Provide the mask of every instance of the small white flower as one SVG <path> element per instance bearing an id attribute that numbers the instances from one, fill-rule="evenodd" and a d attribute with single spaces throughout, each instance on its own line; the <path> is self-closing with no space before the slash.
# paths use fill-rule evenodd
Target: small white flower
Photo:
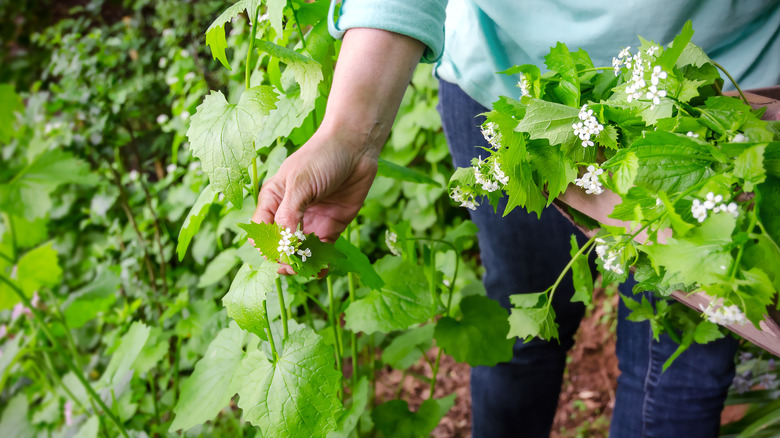
<path id="1" fill-rule="evenodd" d="M 166 168 L 167 173 L 170 174 L 174 173 L 176 171 L 177 167 L 177 165 L 172 163 L 173 164 L 169 164 Z"/>
<path id="2" fill-rule="evenodd" d="M 599 176 L 603 174 L 603 169 L 597 168 L 593 165 L 589 165 L 587 168 L 587 172 L 580 178 L 575 179 L 574 184 L 585 189 L 586 189 L 586 194 L 592 194 L 599 195 L 603 192 L 602 184 L 599 179 Z"/>
<path id="3" fill-rule="evenodd" d="M 485 140 L 489 143 L 491 147 L 497 150 L 501 148 L 501 134 L 496 131 L 497 126 L 493 122 L 489 122 L 481 127 L 481 131 Z"/>
<path id="4" fill-rule="evenodd" d="M 747 319 L 738 306 L 734 305 L 727 306 L 723 305 L 721 298 L 717 300 L 712 300 L 706 308 L 700 304 L 699 306 L 706 318 L 711 322 L 721 325 L 729 325 L 736 324 L 743 325 L 747 323 Z"/>
<path id="5" fill-rule="evenodd" d="M 631 56 L 630 53 L 630 51 L 631 47 L 629 46 L 627 47 L 626 47 L 619 52 L 618 57 L 620 59 L 626 58 Z"/>
<path id="6" fill-rule="evenodd" d="M 165 114 L 162 114 L 158 115 L 156 120 L 158 124 L 160 124 L 161 125 L 166 123 L 169 119 L 169 117 Z"/>
<path id="7" fill-rule="evenodd" d="M 656 198 L 655 203 L 656 207 L 663 205 L 663 201 L 659 198 Z"/>
<path id="8" fill-rule="evenodd" d="M 651 84 L 654 85 L 658 85 L 661 78 L 662 79 L 666 79 L 668 75 L 667 76 L 667 72 L 663 71 L 660 66 L 655 66 L 652 73 L 651 74 Z"/>
<path id="9" fill-rule="evenodd" d="M 40 300 L 40 299 L 39 295 L 37 291 L 35 291 L 32 296 L 30 301 L 33 308 L 39 308 Z"/>
<path id="10" fill-rule="evenodd" d="M 301 256 L 302 263 L 303 262 L 304 262 L 309 258 L 312 256 L 311 250 L 308 248 L 301 250 L 299 250 L 295 253 L 300 256 Z"/>
<path id="11" fill-rule="evenodd" d="M 521 96 L 531 95 L 530 94 L 531 84 L 529 80 L 528 79 L 527 75 L 523 74 L 521 74 L 517 86 L 520 88 L 521 92 Z"/>
<path id="12" fill-rule="evenodd" d="M 660 104 L 660 98 L 666 97 L 667 94 L 665 90 L 658 90 L 656 85 L 651 85 L 648 90 L 646 94 L 646 98 L 652 101 L 651 109 L 656 105 Z"/>
<path id="13" fill-rule="evenodd" d="M 622 69 L 622 63 L 623 63 L 621 59 L 614 57 L 613 57 L 612 61 L 612 65 L 614 70 L 615 77 L 619 75 Z"/>
<path id="14" fill-rule="evenodd" d="M 294 234 L 294 236 L 299 240 L 297 241 L 302 242 L 306 240 L 306 237 L 304 233 L 300 230 L 296 230 Z"/>
<path id="15" fill-rule="evenodd" d="M 694 138 L 698 138 L 699 136 L 699 134 L 697 134 L 691 131 L 690 131 L 688 132 L 687 132 L 686 136 Z"/>
<path id="16" fill-rule="evenodd" d="M 134 169 L 128 173 L 129 180 L 132 181 L 136 181 L 138 180 L 140 175 L 138 171 Z"/>
<path id="17" fill-rule="evenodd" d="M 645 53 L 649 56 L 654 56 L 654 55 L 659 48 L 659 47 L 654 45 L 647 49 Z"/>
<path id="18" fill-rule="evenodd" d="M 389 230 L 386 230 L 385 237 L 385 242 L 387 246 L 391 253 L 395 256 L 400 256 L 401 254 L 400 249 L 396 246 L 397 238 L 397 234 Z"/>
<path id="19" fill-rule="evenodd" d="M 171 37 L 175 34 L 174 33 L 173 29 L 169 28 L 167 28 L 162 31 L 162 36 L 165 37 Z"/>
<path id="20" fill-rule="evenodd" d="M 184 58 L 188 58 L 190 56 L 189 52 L 184 49 L 183 48 L 180 52 L 180 56 Z"/>
<path id="21" fill-rule="evenodd" d="M 196 76 L 194 72 L 189 72 L 184 76 L 184 80 L 187 82 L 189 82 L 196 78 L 194 77 Z"/>
<path id="22" fill-rule="evenodd" d="M 741 133 L 737 133 L 732 140 L 734 142 L 740 143 L 743 142 L 747 142 L 749 141 L 747 137 Z"/>
<path id="23" fill-rule="evenodd" d="M 161 57 L 158 61 L 158 67 L 162 69 L 163 67 L 164 69 L 167 64 L 167 58 L 165 57 Z"/>
<path id="24" fill-rule="evenodd" d="M 698 220 L 699 223 L 702 223 L 707 217 L 707 208 L 702 204 L 700 200 L 694 198 L 691 210 L 692 214 L 694 218 Z"/>
<path id="25" fill-rule="evenodd" d="M 175 76 L 171 76 L 173 77 L 167 77 L 166 80 L 166 84 L 170 86 L 171 85 L 176 84 L 179 80 L 179 78 Z"/>
<path id="26" fill-rule="evenodd" d="M 180 118 L 185 121 L 189 119 L 190 115 L 190 113 L 186 110 L 185 110 L 180 113 Z"/>

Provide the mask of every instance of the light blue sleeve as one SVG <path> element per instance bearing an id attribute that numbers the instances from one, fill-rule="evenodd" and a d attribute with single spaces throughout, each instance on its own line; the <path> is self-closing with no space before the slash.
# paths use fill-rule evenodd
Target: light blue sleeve
<path id="1" fill-rule="evenodd" d="M 347 29 L 354 28 L 373 28 L 386 30 L 405 35 L 421 41 L 427 46 L 422 58 L 422 62 L 436 62 L 442 55 L 444 44 L 444 28 L 447 0 L 331 0 L 329 16 L 329 31 L 334 38 L 342 38 Z M 340 2 L 340 7 L 338 20 L 334 20 L 335 7 Z"/>

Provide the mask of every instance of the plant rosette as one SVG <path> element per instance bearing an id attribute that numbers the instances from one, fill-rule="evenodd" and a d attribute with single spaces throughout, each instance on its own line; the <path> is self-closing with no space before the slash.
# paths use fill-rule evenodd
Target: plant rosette
<path id="1" fill-rule="evenodd" d="M 676 291 L 707 293 L 712 303 L 701 308 L 704 317 L 694 320 L 636 304 L 632 320 L 652 319 L 655 335 L 665 331 L 681 343 L 680 352 L 693 342 L 707 342 L 722 336 L 715 325 L 759 325 L 780 289 L 780 137 L 779 123 L 760 120 L 764 110 L 751 108 L 740 89 L 742 99 L 723 95 L 719 70 L 726 72 L 691 41 L 693 30 L 690 21 L 667 47 L 640 38 L 639 48 L 623 47 L 608 67 L 595 67 L 585 50 L 572 51 L 559 42 L 545 58 L 549 72 L 543 74 L 536 65 L 519 65 L 501 73 L 519 76 L 520 100 L 502 96 L 487 114 L 482 130 L 491 147 L 468 168 L 459 168 L 449 183 L 450 198 L 464 207 L 475 208 L 484 198 L 496 208 L 501 197 L 508 197 L 504 216 L 518 206 L 538 214 L 557 199 L 586 213 L 569 210 L 581 226 L 600 230 L 580 249 L 573 242 L 571 268 L 574 273 L 577 300 L 589 302 L 592 285 L 580 291 L 577 285 L 592 282 L 585 259 L 594 250 L 604 284 L 625 281 L 631 268 L 635 269 L 635 293 L 649 291 L 666 298 Z M 510 323 L 514 334 L 523 337 L 556 337 L 550 298 L 528 299 L 516 296 Z M 558 281 L 544 293 L 554 294 Z M 572 198 L 585 200 L 573 206 Z"/>

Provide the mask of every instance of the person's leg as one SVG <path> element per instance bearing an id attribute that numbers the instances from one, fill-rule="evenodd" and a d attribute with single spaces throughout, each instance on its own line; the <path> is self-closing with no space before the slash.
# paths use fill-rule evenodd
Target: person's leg
<path id="1" fill-rule="evenodd" d="M 474 367 L 471 372 L 472 428 L 473 437 L 547 437 L 556 411 L 567 351 L 573 343 L 573 338 L 584 311 L 582 303 L 570 303 L 573 288 L 570 273 L 554 297 L 554 306 L 560 326 L 560 342 L 536 340 L 527 343 L 517 342 L 514 348 L 514 357 L 510 362 L 491 367 Z M 498 301 L 505 308 L 510 309 L 508 295 L 543 291 L 552 285 L 569 260 L 570 234 L 580 234 L 565 218 L 552 208 L 546 209 L 540 219 L 519 209 L 502 218 L 504 203 L 500 205 L 497 213 L 486 203 L 471 212 L 472 221 L 479 227 L 478 237 L 482 263 L 486 270 L 483 281 L 489 297 Z M 484 119 L 474 117 L 488 110 L 468 97 L 457 85 L 440 82 L 439 96 L 443 127 L 451 150 L 454 166 L 469 167 L 472 158 L 478 155 L 486 156 L 486 152 L 477 146 L 488 147 L 478 127 Z"/>
<path id="2" fill-rule="evenodd" d="M 724 402 L 735 372 L 734 359 L 738 341 L 730 336 L 705 344 L 695 344 L 677 358 L 666 371 L 662 373 L 662 365 L 679 346 L 666 335 L 661 335 L 658 342 L 653 341 L 649 322 L 634 322 L 625 320 L 629 311 L 621 301 L 618 311 L 617 345 L 616 350 L 619 361 L 620 373 L 610 433 L 610 438 L 639 438 L 662 437 L 708 438 L 717 436 Z M 644 293 L 653 302 L 653 293 Z"/>

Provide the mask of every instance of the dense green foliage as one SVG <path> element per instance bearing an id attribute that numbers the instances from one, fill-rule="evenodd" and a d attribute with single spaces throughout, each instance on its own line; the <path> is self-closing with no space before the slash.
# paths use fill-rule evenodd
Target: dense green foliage
<path id="1" fill-rule="evenodd" d="M 249 224 L 260 183 L 275 173 L 283 160 L 313 134 L 323 114 L 339 46 L 326 32 L 327 1 L 206 1 L 92 0 L 67 2 L 3 2 L 0 9 L 0 155 L 0 436 L 271 436 L 275 437 L 428 436 L 455 402 L 455 394 L 434 398 L 442 353 L 472 365 L 492 365 L 510 358 L 513 339 L 555 329 L 553 314 L 539 312 L 522 323 L 484 296 L 475 255 L 475 227 L 445 196 L 452 170 L 437 111 L 436 86 L 429 67 L 421 66 L 415 74 L 379 164 L 379 174 L 357 219 L 334 245 L 322 244 L 313 235 L 289 237 L 293 252 L 282 251 L 283 231 L 274 225 Z M 405 400 L 378 400 L 375 395 L 376 373 L 385 366 L 404 371 L 422 358 L 430 364 L 432 378 L 416 376 L 430 385 L 429 399 L 413 412 Z M 560 193 L 577 171 L 565 165 L 560 176 L 534 183 Z M 581 88 L 553 92 L 576 116 Z M 541 309 L 547 301 L 546 293 L 514 299 L 515 306 Z M 579 298 L 586 302 L 594 282 L 583 274 L 576 277 Z M 297 276 L 278 276 L 276 258 L 296 268 Z M 512 202 L 544 202 L 540 194 L 527 190 Z M 761 185 L 760 177 L 742 165 L 738 178 Z M 538 163 L 558 164 L 560 156 L 537 150 Z M 538 70 L 529 69 L 538 93 L 543 82 Z M 565 48 L 557 48 L 557 66 L 568 63 Z M 759 260 L 762 254 L 746 250 L 744 260 Z M 494 114 L 499 127 L 513 119 Z M 330 271 L 325 279 L 315 276 L 326 265 Z M 564 135 L 551 128 L 548 142 Z M 578 72 L 564 77 L 574 85 Z M 605 130 L 604 142 L 617 133 Z M 248 238 L 272 261 L 263 258 Z M 627 133 L 635 120 L 626 118 Z"/>

